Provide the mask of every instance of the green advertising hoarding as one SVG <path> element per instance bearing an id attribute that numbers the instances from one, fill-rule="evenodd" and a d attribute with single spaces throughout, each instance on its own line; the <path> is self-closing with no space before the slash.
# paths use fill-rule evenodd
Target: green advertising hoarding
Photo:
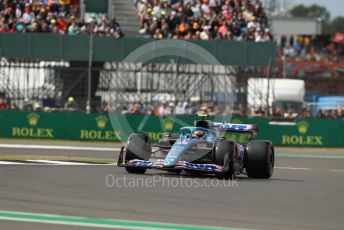
<path id="1" fill-rule="evenodd" d="M 184 126 L 192 125 L 197 118 L 193 116 L 170 116 L 162 117 L 139 115 L 97 114 L 88 114 L 76 112 L 72 113 L 64 112 L 35 112 L 13 111 L 4 110 L 0 112 L 0 138 L 7 138 L 46 139 L 64 140 L 93 141 L 115 141 L 125 140 L 130 133 L 139 131 L 148 133 L 153 142 L 163 138 L 163 133 L 167 132 L 174 133 L 178 133 L 180 128 Z M 315 119 L 297 120 L 293 123 L 284 122 L 273 122 L 264 118 L 255 118 L 242 117 L 238 118 L 233 118 L 230 122 L 239 123 L 252 123 L 260 125 L 260 130 L 257 139 L 269 139 L 277 146 L 306 146 L 329 147 L 344 147 L 344 120 L 319 120 Z M 238 142 L 243 142 L 247 140 L 247 136 L 243 134 L 237 135 L 227 135 L 231 138 L 236 138 Z M 225 119 L 217 116 L 217 120 Z"/>
<path id="2" fill-rule="evenodd" d="M 9 59 L 32 60 L 40 60 L 55 61 L 59 60 L 70 61 L 84 61 L 88 62 L 90 49 L 89 51 L 90 35 L 69 36 L 50 33 L 0 33 L 0 48 L 2 57 Z M 240 42 L 221 40 L 178 40 L 186 45 L 191 43 L 204 49 L 217 59 L 222 65 L 249 66 L 267 66 L 271 58 L 275 61 L 277 53 L 277 46 L 275 42 L 258 42 L 244 41 Z M 149 38 L 126 37 L 119 39 L 111 37 L 101 36 L 93 36 L 93 61 L 98 62 L 121 62 L 127 58 L 133 51 L 145 45 L 150 44 L 153 54 L 157 55 L 158 50 L 156 40 Z M 88 2 L 92 2 L 98 9 L 93 8 L 98 11 L 102 11 L 107 1 L 103 0 L 101 2 L 93 0 L 88 0 Z M 156 63 L 170 63 L 170 58 L 158 57 L 152 61 Z M 184 63 L 192 63 L 187 58 Z M 209 64 L 206 62 L 199 64 Z"/>

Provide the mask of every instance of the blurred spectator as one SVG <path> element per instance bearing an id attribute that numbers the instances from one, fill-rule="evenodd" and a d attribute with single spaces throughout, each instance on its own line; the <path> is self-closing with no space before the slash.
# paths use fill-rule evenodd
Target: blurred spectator
<path id="1" fill-rule="evenodd" d="M 331 113 L 331 118 L 334 119 L 339 119 L 340 118 L 339 114 L 337 110 L 333 110 Z"/>
<path id="2" fill-rule="evenodd" d="M 198 113 L 203 114 L 208 114 L 209 110 L 208 106 L 205 102 L 203 105 L 202 103 L 200 110 L 196 112 Z"/>
<path id="3" fill-rule="evenodd" d="M 11 99 L 13 100 L 10 100 L 9 109 L 12 110 L 18 110 L 18 107 L 15 100 Z"/>
<path id="4" fill-rule="evenodd" d="M 188 103 L 186 101 L 184 104 L 185 112 L 185 114 L 190 115 L 193 113 L 192 109 Z"/>
<path id="5" fill-rule="evenodd" d="M 239 114 L 242 116 L 246 116 L 246 110 L 243 102 L 241 101 L 238 106 Z"/>
<path id="6" fill-rule="evenodd" d="M 164 0 L 142 0 L 134 2 L 138 13 L 141 28 L 139 32 L 150 36 L 156 39 L 168 38 L 183 39 L 198 39 L 207 40 L 216 39 L 235 40 L 239 41 L 244 40 L 257 41 L 255 42 L 271 41 L 272 39 L 268 26 L 268 20 L 264 9 L 260 0 L 249 0 L 245 1 L 231 0 L 186 0 L 182 1 Z"/>
<path id="7" fill-rule="evenodd" d="M 25 98 L 23 106 L 23 110 L 32 111 L 33 109 L 33 105 L 29 100 L 28 98 Z"/>
<path id="8" fill-rule="evenodd" d="M 76 111 L 78 110 L 78 106 L 73 97 L 68 97 L 68 99 L 64 106 L 64 109 L 67 111 L 72 111 L 70 112 Z"/>
<path id="9" fill-rule="evenodd" d="M 261 106 L 257 109 L 259 110 L 255 110 L 253 116 L 258 117 L 264 117 L 265 116 L 265 112 Z"/>
<path id="10" fill-rule="evenodd" d="M 154 114 L 154 110 L 153 106 L 149 105 L 149 107 L 148 105 L 145 113 L 147 114 L 145 115 L 153 115 Z"/>
<path id="11" fill-rule="evenodd" d="M 316 118 L 321 119 L 325 118 L 325 115 L 322 110 L 319 110 L 316 115 Z"/>
<path id="12" fill-rule="evenodd" d="M 172 115 L 174 112 L 174 104 L 175 103 L 171 102 L 169 104 L 165 106 L 163 111 L 163 115 Z"/>
<path id="13" fill-rule="evenodd" d="M 73 35 L 84 34 L 93 32 L 94 34 L 114 37 L 119 38 L 123 36 L 120 26 L 114 17 L 109 21 L 104 17 L 98 20 L 93 19 L 90 22 L 94 23 L 93 28 L 83 20 L 78 20 L 79 3 L 71 5 L 70 1 L 61 1 L 15 0 L 10 1 L 6 0 L 2 0 L 0 3 L 0 32 L 11 32 L 26 33 L 30 32 L 49 33 L 55 33 Z"/>
<path id="14" fill-rule="evenodd" d="M 178 103 L 175 109 L 175 114 L 178 115 L 185 114 L 186 110 L 185 112 L 185 106 L 181 103 L 183 102 L 178 102 Z"/>
<path id="15" fill-rule="evenodd" d="M 0 97 L 0 110 L 6 109 L 6 104 L 4 99 Z"/>
<path id="16" fill-rule="evenodd" d="M 158 116 L 162 116 L 164 111 L 165 105 L 166 104 L 161 104 L 156 108 L 155 113 L 155 115 Z"/>
<path id="17" fill-rule="evenodd" d="M 282 111 L 279 107 L 275 107 L 277 108 L 274 108 L 273 113 L 273 117 L 283 117 L 283 115 Z"/>
<path id="18" fill-rule="evenodd" d="M 104 112 L 109 113 L 107 112 L 112 112 L 112 108 L 110 104 L 106 102 L 105 102 L 103 103 L 102 103 L 101 107 L 101 111 Z"/>
<path id="19" fill-rule="evenodd" d="M 121 114 L 123 114 L 124 115 L 129 113 L 128 107 L 127 106 L 123 106 L 123 108 L 121 112 Z"/>
<path id="20" fill-rule="evenodd" d="M 220 111 L 219 112 L 219 107 L 215 105 L 216 106 L 212 106 L 209 111 L 208 114 L 211 115 L 218 115 Z"/>
<path id="21" fill-rule="evenodd" d="M 123 37 L 124 35 L 121 29 L 120 25 L 117 21 L 116 17 L 112 17 L 111 21 L 109 25 L 110 29 L 110 36 L 113 36 L 117 38 Z"/>
<path id="22" fill-rule="evenodd" d="M 33 106 L 34 111 L 41 111 L 42 109 L 42 102 L 38 100 L 35 100 Z"/>
<path id="23" fill-rule="evenodd" d="M 86 100 L 86 106 L 85 107 L 86 113 L 90 113 L 92 109 L 92 102 L 88 100 Z"/>
<path id="24" fill-rule="evenodd" d="M 134 103 L 129 110 L 129 113 L 134 114 L 140 114 L 141 112 L 141 105 L 138 103 Z"/>
<path id="25" fill-rule="evenodd" d="M 338 111 L 339 118 L 344 119 L 344 108 L 338 110 L 339 112 Z"/>
<path id="26" fill-rule="evenodd" d="M 294 109 L 288 109 L 287 112 L 286 118 L 290 119 L 294 119 L 296 116 L 296 115 L 293 110 Z"/>
<path id="27" fill-rule="evenodd" d="M 305 108 L 303 108 L 299 113 L 299 118 L 310 118 L 311 116 L 310 117 L 310 112 Z"/>

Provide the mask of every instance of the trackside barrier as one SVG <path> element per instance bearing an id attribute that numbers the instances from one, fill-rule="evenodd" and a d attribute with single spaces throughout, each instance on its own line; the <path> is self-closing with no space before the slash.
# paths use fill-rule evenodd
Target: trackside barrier
<path id="1" fill-rule="evenodd" d="M 116 141 L 125 140 L 131 132 L 140 130 L 149 134 L 152 140 L 156 141 L 163 138 L 165 132 L 177 133 L 182 126 L 188 125 L 192 125 L 197 118 L 193 116 L 178 116 L 162 117 L 138 115 L 98 114 L 88 114 L 76 112 L 72 113 L 64 112 L 33 112 L 0 110 L 0 138 L 50 139 L 58 140 L 99 141 Z M 344 120 L 334 120 L 300 119 L 292 123 L 272 122 L 264 118 L 237 117 L 230 120 L 235 123 L 254 123 L 260 125 L 260 130 L 257 139 L 269 139 L 277 146 L 303 146 L 326 147 L 344 147 Z M 242 142 L 246 140 L 245 134 L 236 134 L 236 136 L 230 134 L 229 137 L 238 139 L 237 141 Z M 117 116 L 115 120 L 113 116 Z"/>

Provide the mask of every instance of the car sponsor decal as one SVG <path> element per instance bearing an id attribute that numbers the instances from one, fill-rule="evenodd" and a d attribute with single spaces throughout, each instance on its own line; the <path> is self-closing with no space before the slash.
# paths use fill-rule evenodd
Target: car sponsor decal
<path id="1" fill-rule="evenodd" d="M 222 170 L 222 166 L 215 164 L 196 164 L 184 161 L 178 161 L 176 165 L 175 164 L 175 168 L 182 169 L 198 170 L 212 172 L 221 172 Z M 130 160 L 125 166 L 145 167 L 156 168 L 163 168 L 164 166 L 164 160 L 160 159 L 159 159 L 155 161 L 151 161 L 135 159 L 134 160 Z"/>
<path id="2" fill-rule="evenodd" d="M 251 124 L 241 124 L 225 123 L 214 123 L 218 128 L 222 129 L 235 130 L 239 130 L 248 131 L 253 129 L 253 125 Z"/>
<path id="3" fill-rule="evenodd" d="M 179 144 L 183 145 L 188 144 L 189 140 L 187 139 L 183 139 L 185 140 L 179 140 L 174 144 Z"/>

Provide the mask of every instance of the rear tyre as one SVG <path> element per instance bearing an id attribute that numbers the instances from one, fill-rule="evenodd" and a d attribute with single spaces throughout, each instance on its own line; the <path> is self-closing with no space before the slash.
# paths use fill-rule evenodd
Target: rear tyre
<path id="1" fill-rule="evenodd" d="M 126 162 L 127 162 L 134 159 L 146 160 L 150 160 L 149 159 L 151 152 L 151 147 L 148 135 L 144 134 L 135 133 L 130 135 L 128 139 L 128 143 L 126 147 L 126 154 L 125 158 Z M 147 168 L 142 167 L 138 167 L 126 166 L 125 168 L 127 172 L 132 173 L 139 174 L 143 174 L 146 172 Z"/>
<path id="2" fill-rule="evenodd" d="M 267 179 L 271 177 L 273 173 L 274 167 L 274 149 L 273 144 L 269 141 L 265 141 L 255 140 L 249 142 L 246 149 L 245 156 L 245 166 L 247 173 L 248 177 L 255 178 L 263 179 Z"/>
<path id="3" fill-rule="evenodd" d="M 221 179 L 235 179 L 236 175 L 235 174 L 235 161 L 236 157 L 235 148 L 236 145 L 235 142 L 227 140 L 219 140 L 216 145 L 215 150 L 214 158 L 214 162 L 219 165 L 223 166 L 223 172 L 216 173 L 214 177 Z"/>

